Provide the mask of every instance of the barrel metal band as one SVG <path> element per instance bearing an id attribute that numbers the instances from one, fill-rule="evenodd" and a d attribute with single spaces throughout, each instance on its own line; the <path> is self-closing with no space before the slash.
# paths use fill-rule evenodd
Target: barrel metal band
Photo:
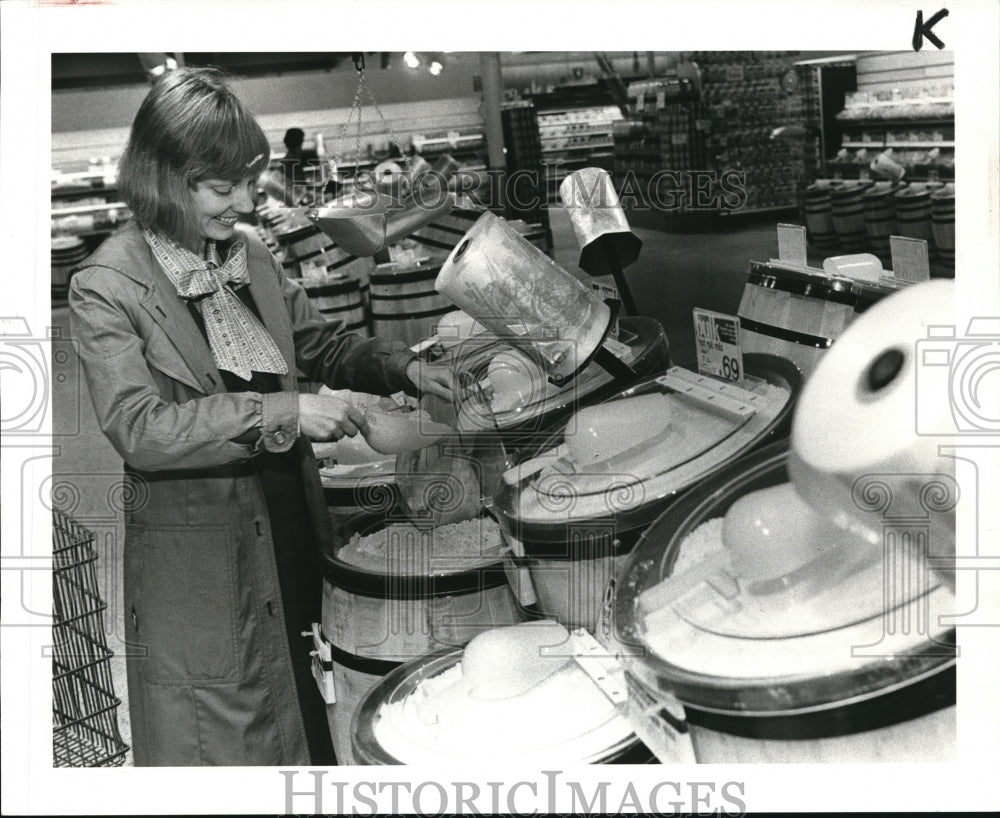
<path id="1" fill-rule="evenodd" d="M 369 277 L 369 281 L 372 286 L 385 285 L 397 285 L 402 283 L 425 282 L 434 282 L 441 268 L 439 264 L 416 270 L 411 270 L 395 273 L 372 273 Z"/>
<path id="2" fill-rule="evenodd" d="M 723 733 L 757 739 L 808 740 L 827 738 L 880 729 L 924 716 L 956 704 L 956 679 L 955 666 L 951 666 L 922 680 L 887 694 L 822 710 L 786 715 L 736 715 L 702 710 L 695 706 L 685 707 L 689 723 Z"/>
<path id="3" fill-rule="evenodd" d="M 342 650 L 335 645 L 331 644 L 331 653 L 333 662 L 353 671 L 378 676 L 384 676 L 401 666 L 404 662 L 361 656 Z"/>
<path id="4" fill-rule="evenodd" d="M 437 575 L 417 575 L 397 574 L 393 575 L 361 569 L 335 558 L 329 558 L 325 561 L 323 570 L 326 579 L 334 586 L 356 595 L 384 599 L 426 599 L 475 593 L 507 585 L 507 576 L 502 562 L 481 565 L 464 571 Z"/>
<path id="5" fill-rule="evenodd" d="M 798 332 L 758 322 L 740 315 L 740 321 L 742 329 L 777 339 L 794 343 L 801 346 L 813 347 L 819 349 L 826 349 L 833 345 L 834 339 L 826 338 Z"/>
<path id="6" fill-rule="evenodd" d="M 374 311 L 374 303 L 372 316 L 373 320 L 388 321 L 394 321 L 433 317 L 443 315 L 455 309 L 451 306 L 427 311 L 418 312 L 396 313 L 379 313 Z"/>
<path id="7" fill-rule="evenodd" d="M 847 289 L 842 289 L 838 286 L 832 288 L 828 282 L 814 282 L 789 279 L 762 272 L 752 270 L 748 275 L 747 282 L 756 286 L 787 292 L 798 295 L 819 297 L 823 300 L 853 306 L 854 300 L 851 292 Z"/>

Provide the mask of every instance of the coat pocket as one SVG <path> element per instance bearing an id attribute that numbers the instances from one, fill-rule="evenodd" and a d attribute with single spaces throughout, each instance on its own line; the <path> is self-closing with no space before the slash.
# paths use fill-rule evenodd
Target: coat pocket
<path id="1" fill-rule="evenodd" d="M 135 558 L 127 572 L 126 604 L 126 625 L 132 639 L 146 647 L 146 655 L 139 659 L 141 672 L 149 681 L 162 684 L 225 683 L 238 681 L 240 675 L 238 657 L 238 597 L 236 587 L 235 545 L 232 531 L 227 525 L 129 526 L 127 533 Z"/>

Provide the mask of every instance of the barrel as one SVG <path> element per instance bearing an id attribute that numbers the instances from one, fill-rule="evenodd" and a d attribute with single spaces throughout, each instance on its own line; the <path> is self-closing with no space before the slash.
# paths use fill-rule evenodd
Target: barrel
<path id="1" fill-rule="evenodd" d="M 817 249 L 836 249 L 838 242 L 836 231 L 834 227 L 831 199 L 832 186 L 827 185 L 812 184 L 803 193 L 803 201 L 808 240 Z"/>
<path id="2" fill-rule="evenodd" d="M 682 703 L 698 763 L 920 763 L 956 760 L 955 630 L 933 611 L 950 604 L 944 588 L 933 584 L 914 585 L 912 599 L 895 590 L 900 606 L 886 611 L 883 544 L 874 547 L 869 557 L 861 547 L 812 568 L 811 583 L 789 575 L 780 591 L 772 579 L 769 599 L 748 597 L 749 582 L 737 560 L 723 559 L 722 522 L 731 505 L 748 494 L 789 482 L 787 440 L 764 448 L 716 473 L 683 497 L 650 526 L 625 570 L 615 605 L 615 632 L 620 641 L 631 646 L 625 662 L 629 679 L 649 702 L 638 718 L 656 719 L 664 707 Z M 753 506 L 756 526 L 791 525 L 788 508 Z M 916 541 L 926 520 L 913 521 L 911 534 L 900 530 L 908 523 L 900 517 L 892 527 L 901 543 Z M 903 564 L 893 568 L 894 581 L 908 568 Z M 815 594 L 839 600 L 824 606 Z M 683 618 L 670 616 L 669 608 L 684 612 Z M 917 620 L 925 603 L 929 618 Z"/>
<path id="3" fill-rule="evenodd" d="M 327 276 L 323 278 L 300 279 L 298 283 L 302 285 L 313 304 L 327 319 L 344 321 L 346 330 L 367 336 L 371 335 L 363 291 L 368 285 L 357 279 Z"/>
<path id="4" fill-rule="evenodd" d="M 898 235 L 923 240 L 933 243 L 932 220 L 931 188 L 923 185 L 911 185 L 895 193 L 895 202 L 898 227 Z"/>
<path id="5" fill-rule="evenodd" d="M 481 208 L 458 206 L 454 206 L 450 212 L 437 218 L 432 222 L 416 231 L 411 237 L 425 246 L 448 253 L 456 247 L 464 235 L 485 211 Z"/>
<path id="6" fill-rule="evenodd" d="M 87 258 L 88 254 L 87 248 L 83 238 L 76 236 L 59 236 L 51 238 L 51 300 L 66 300 L 68 293 L 68 287 L 72 268 Z"/>
<path id="7" fill-rule="evenodd" d="M 931 194 L 931 208 L 932 232 L 936 249 L 939 257 L 946 267 L 954 268 L 955 259 L 955 187 L 952 182 Z"/>
<path id="8" fill-rule="evenodd" d="M 372 332 L 377 337 L 403 341 L 410 346 L 432 335 L 440 317 L 454 309 L 454 304 L 435 290 L 434 283 L 441 268 L 439 262 L 424 266 L 392 263 L 377 266 L 370 276 Z"/>
<path id="9" fill-rule="evenodd" d="M 895 199 L 896 184 L 880 181 L 863 194 L 863 207 L 865 223 L 871 251 L 884 260 L 889 259 L 891 255 L 889 236 L 897 232 L 896 222 Z"/>
<path id="10" fill-rule="evenodd" d="M 293 278 L 303 278 L 328 273 L 357 278 L 368 274 L 375 266 L 373 259 L 356 257 L 339 247 L 315 225 L 294 221 L 273 232 L 278 245 L 278 254 L 286 275 Z"/>
<path id="11" fill-rule="evenodd" d="M 646 527 L 687 488 L 741 454 L 788 432 L 791 412 L 803 379 L 799 370 L 788 360 L 771 355 L 747 353 L 742 360 L 747 374 L 767 382 L 771 403 L 759 406 L 755 418 L 734 437 L 721 427 L 709 432 L 712 399 L 688 417 L 681 420 L 677 394 L 690 388 L 694 374 L 682 375 L 676 367 L 658 379 L 644 381 L 598 404 L 617 417 L 626 415 L 629 398 L 654 399 L 662 412 L 678 411 L 677 423 L 692 427 L 687 436 L 693 439 L 695 427 L 711 439 L 679 467 L 651 465 L 646 454 L 658 441 L 625 441 L 623 453 L 606 468 L 599 464 L 591 468 L 554 465 L 532 472 L 526 461 L 565 446 L 572 435 L 583 434 L 574 417 L 545 440 L 519 455 L 519 467 L 506 472 L 491 505 L 510 550 L 508 559 L 514 567 L 527 570 L 539 611 L 569 628 L 596 629 L 621 570 Z"/>
<path id="12" fill-rule="evenodd" d="M 855 300 L 850 279 L 819 273 L 808 273 L 752 261 L 738 312 L 741 324 L 741 341 L 744 352 L 761 352 L 779 355 L 793 362 L 806 376 L 813 371 L 822 355 L 842 333 L 852 319 Z"/>
<path id="13" fill-rule="evenodd" d="M 864 251 L 868 245 L 868 235 L 865 222 L 863 197 L 868 184 L 855 182 L 846 184 L 833 190 L 831 194 L 832 217 L 838 243 L 841 249 L 848 252 Z"/>
<path id="14" fill-rule="evenodd" d="M 332 669 L 336 703 L 328 709 L 328 719 L 335 751 L 339 764 L 355 763 L 351 747 L 351 720 L 363 695 L 384 676 L 405 662 L 443 648 L 457 649 L 485 630 L 522 621 L 524 617 L 507 582 L 494 522 L 480 518 L 426 530 L 425 540 L 418 545 L 412 526 L 398 527 L 404 521 L 382 520 L 364 531 L 364 538 L 349 541 L 324 560 L 324 586 L 322 606 L 322 633 L 332 647 Z M 470 551 L 461 554 L 462 542 L 450 557 L 444 547 L 460 537 Z M 473 554 L 477 543 L 491 546 L 479 556 Z M 364 544 L 371 537 L 381 538 L 374 547 Z M 430 542 L 433 553 L 421 546 Z"/>
<path id="15" fill-rule="evenodd" d="M 456 763 L 485 769 L 516 762 L 540 769 L 562 764 L 656 764 L 656 758 L 635 734 L 625 717 L 576 662 L 564 663 L 562 652 L 554 659 L 559 669 L 527 690 L 500 700 L 485 701 L 466 694 L 461 683 L 447 698 L 433 699 L 433 694 L 465 676 L 462 651 L 441 650 L 396 668 L 367 693 L 356 712 L 353 729 L 355 759 L 365 765 L 424 765 L 443 770 Z M 433 718 L 422 719 L 415 703 L 426 702 L 436 709 Z M 542 623 L 531 628 L 546 628 Z"/>

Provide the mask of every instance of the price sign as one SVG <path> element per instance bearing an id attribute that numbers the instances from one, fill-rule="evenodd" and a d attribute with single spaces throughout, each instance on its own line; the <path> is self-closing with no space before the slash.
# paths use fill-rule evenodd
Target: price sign
<path id="1" fill-rule="evenodd" d="M 777 227 L 778 245 L 778 260 L 788 262 L 803 266 L 807 265 L 807 254 L 806 231 L 804 226 L 778 223 Z"/>
<path id="2" fill-rule="evenodd" d="M 737 317 L 697 308 L 693 312 L 697 350 L 698 371 L 702 374 L 737 382 L 743 379 L 743 366 L 740 342 L 740 321 Z"/>
<path id="3" fill-rule="evenodd" d="M 930 272 L 928 252 L 928 244 L 925 240 L 892 235 L 890 239 L 891 258 L 894 277 L 899 278 L 915 283 L 928 280 L 930 276 Z"/>

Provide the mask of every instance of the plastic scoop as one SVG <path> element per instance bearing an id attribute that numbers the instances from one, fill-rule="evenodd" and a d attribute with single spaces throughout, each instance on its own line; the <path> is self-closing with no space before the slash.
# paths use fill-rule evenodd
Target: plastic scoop
<path id="1" fill-rule="evenodd" d="M 406 413 L 389 413 L 370 407 L 364 412 L 370 429 L 365 437 L 372 449 L 382 454 L 398 454 L 424 448 L 446 436 L 456 434 L 456 430 L 451 426 L 433 421 L 424 412 Z"/>
<path id="2" fill-rule="evenodd" d="M 462 677 L 455 683 L 417 705 L 418 714 L 425 723 L 432 724 L 450 718 L 457 718 L 476 701 L 500 701 L 522 696 L 574 661 L 569 632 L 560 624 L 551 619 L 489 630 L 474 637 L 465 648 L 461 661 Z"/>

